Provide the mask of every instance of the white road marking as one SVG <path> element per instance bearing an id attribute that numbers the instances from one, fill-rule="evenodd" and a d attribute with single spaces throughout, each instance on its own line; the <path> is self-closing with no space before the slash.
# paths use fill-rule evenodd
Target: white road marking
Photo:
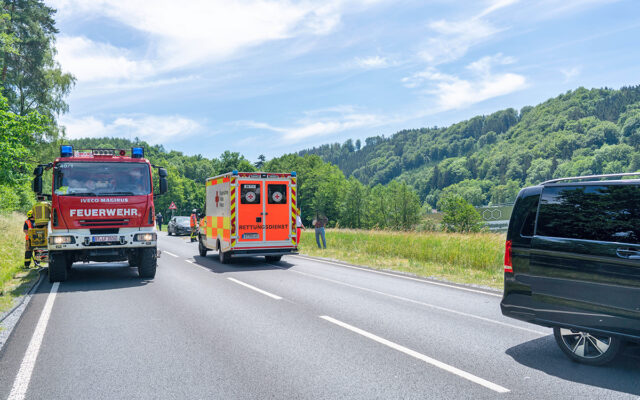
<path id="1" fill-rule="evenodd" d="M 228 277 L 229 280 L 236 283 L 267 296 L 277 300 L 281 300 L 283 298 L 281 297 L 263 290 L 251 285 L 238 280 L 230 277 Z"/>
<path id="2" fill-rule="evenodd" d="M 447 312 L 499 325 L 532 333 L 542 336 L 545 336 L 549 333 L 546 333 L 532 329 L 527 328 L 476 315 L 439 306 L 404 297 L 391 294 L 347 283 L 340 281 L 303 272 L 290 269 L 288 271 L 318 279 L 357 289 L 396 299 Z M 285 269 L 284 268 L 274 265 L 268 264 L 281 269 Z"/>
<path id="3" fill-rule="evenodd" d="M 320 316 L 320 318 L 365 337 L 415 358 L 460 377 L 499 393 L 508 393 L 510 390 L 501 386 L 442 362 L 390 341 L 358 328 L 328 316 Z"/>
<path id="4" fill-rule="evenodd" d="M 207 268 L 198 264 L 193 260 L 187 259 L 185 259 L 185 261 L 191 264 L 192 264 L 197 267 L 207 271 L 209 271 L 211 270 Z"/>
<path id="5" fill-rule="evenodd" d="M 298 257 L 309 261 L 313 261 L 325 263 L 339 266 L 352 269 L 360 270 L 383 275 L 391 276 L 402 279 L 410 280 L 432 285 L 439 286 L 447 287 L 459 290 L 477 293 L 501 298 L 503 294 L 492 293 L 480 290 L 469 288 L 462 287 L 439 282 L 429 281 L 424 279 L 414 278 L 407 276 L 375 270 L 367 268 L 358 267 L 340 263 L 318 259 L 305 257 L 298 255 L 293 255 L 293 257 Z"/>
<path id="6" fill-rule="evenodd" d="M 51 290 L 48 296 L 37 324 L 23 359 L 19 370 L 7 400 L 20 400 L 24 399 L 29 385 L 36 361 L 48 323 L 53 305 L 56 297 L 59 286 L 59 282 L 55 282 L 52 286 Z"/>
<path id="7" fill-rule="evenodd" d="M 165 253 L 173 257 L 178 258 L 179 256 L 165 250 L 162 252 Z"/>

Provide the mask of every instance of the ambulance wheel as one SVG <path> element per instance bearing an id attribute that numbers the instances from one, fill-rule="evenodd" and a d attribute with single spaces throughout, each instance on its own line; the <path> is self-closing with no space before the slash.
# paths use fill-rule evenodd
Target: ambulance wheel
<path id="1" fill-rule="evenodd" d="M 204 246 L 202 239 L 200 236 L 198 249 L 199 251 L 199 255 L 202 257 L 206 257 L 208 249 Z"/>
<path id="2" fill-rule="evenodd" d="M 49 266 L 48 268 L 49 280 L 51 283 L 56 282 L 62 282 L 67 280 L 68 273 L 67 268 L 67 259 L 66 255 L 62 252 L 51 252 L 49 255 Z"/>
<path id="3" fill-rule="evenodd" d="M 266 263 L 267 262 L 278 262 L 280 261 L 282 256 L 278 255 L 279 256 L 265 256 Z"/>
<path id="4" fill-rule="evenodd" d="M 138 266 L 138 273 L 140 278 L 150 279 L 154 278 L 156 273 L 157 259 L 157 252 L 156 248 L 145 248 L 139 250 Z"/>
<path id="5" fill-rule="evenodd" d="M 224 264 L 228 264 L 230 261 L 230 253 L 228 252 L 224 252 L 221 250 L 218 251 L 219 257 L 219 259 L 220 263 Z"/>

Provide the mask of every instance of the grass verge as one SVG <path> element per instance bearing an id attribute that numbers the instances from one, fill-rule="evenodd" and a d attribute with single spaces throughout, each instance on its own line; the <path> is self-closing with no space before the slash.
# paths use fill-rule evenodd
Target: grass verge
<path id="1" fill-rule="evenodd" d="M 300 254 L 330 258 L 378 269 L 386 269 L 406 272 L 420 276 L 436 278 L 458 283 L 472 284 L 499 289 L 503 288 L 503 275 L 504 235 L 491 233 L 461 234 L 430 232 L 397 232 L 330 229 L 326 231 L 327 250 L 319 250 L 316 244 L 314 230 L 310 229 L 303 232 L 300 244 Z"/>
<path id="2" fill-rule="evenodd" d="M 23 214 L 15 213 L 2 213 L 0 216 L 0 230 L 3 234 L 3 238 L 0 242 L 0 315 L 11 308 L 15 298 L 23 294 L 34 280 L 39 276 L 36 270 L 25 270 L 21 268 L 24 261 L 24 236 L 22 229 L 25 217 Z"/>

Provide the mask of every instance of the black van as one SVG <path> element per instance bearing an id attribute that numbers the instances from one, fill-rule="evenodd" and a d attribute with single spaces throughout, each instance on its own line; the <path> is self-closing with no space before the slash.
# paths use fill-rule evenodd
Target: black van
<path id="1" fill-rule="evenodd" d="M 504 295 L 501 304 L 502 313 L 506 316 L 553 328 L 555 338 L 562 351 L 572 359 L 587 364 L 600 365 L 612 360 L 627 341 L 640 342 L 640 178 L 640 173 L 576 177 L 552 180 L 521 190 L 517 198 L 508 228 L 505 254 Z"/>

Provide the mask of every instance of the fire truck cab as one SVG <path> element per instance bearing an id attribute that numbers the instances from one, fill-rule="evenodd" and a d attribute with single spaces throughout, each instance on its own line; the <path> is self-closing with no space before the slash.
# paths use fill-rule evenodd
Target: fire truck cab
<path id="1" fill-rule="evenodd" d="M 51 217 L 47 228 L 49 260 L 49 277 L 52 282 L 65 280 L 73 263 L 79 261 L 87 262 L 91 261 L 106 262 L 128 261 L 131 266 L 136 267 L 141 278 L 151 278 L 155 277 L 157 256 L 157 236 L 155 224 L 154 197 L 167 191 L 167 173 L 164 168 L 153 166 L 144 157 L 144 148 L 134 147 L 130 151 L 117 149 L 74 150 L 72 146 L 62 145 L 59 157 L 53 163 L 40 165 L 34 171 L 33 190 L 42 197 L 42 177 L 44 170 L 53 170 L 51 193 Z M 154 196 L 152 173 L 152 168 L 158 168 L 159 189 Z"/>

